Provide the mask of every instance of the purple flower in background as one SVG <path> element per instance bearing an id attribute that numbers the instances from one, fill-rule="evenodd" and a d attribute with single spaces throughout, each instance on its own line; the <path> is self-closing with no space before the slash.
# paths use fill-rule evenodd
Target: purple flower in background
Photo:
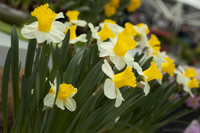
<path id="1" fill-rule="evenodd" d="M 193 96 L 195 97 L 190 97 L 186 100 L 186 104 L 189 108 L 190 107 L 194 109 L 196 109 L 200 108 L 200 106 L 199 97 Z M 199 133 L 200 133 L 200 132 L 199 131 Z"/>
<path id="2" fill-rule="evenodd" d="M 187 127 L 183 133 L 200 133 L 200 124 L 197 120 L 193 120 L 189 126 Z"/>
<path id="3" fill-rule="evenodd" d="M 169 101 L 173 102 L 175 104 L 176 103 L 181 99 L 180 94 L 176 93 L 174 93 L 169 97 Z"/>

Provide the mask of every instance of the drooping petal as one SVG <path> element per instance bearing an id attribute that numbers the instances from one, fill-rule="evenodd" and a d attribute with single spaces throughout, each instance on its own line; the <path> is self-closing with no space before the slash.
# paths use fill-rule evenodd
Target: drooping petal
<path id="1" fill-rule="evenodd" d="M 49 93 L 45 96 L 44 101 L 44 105 L 48 107 L 52 107 L 54 102 L 55 96 L 55 94 L 53 93 Z"/>
<path id="2" fill-rule="evenodd" d="M 59 12 L 54 19 L 54 20 L 62 18 L 64 18 L 63 12 Z"/>
<path id="3" fill-rule="evenodd" d="M 48 40 L 55 43 L 59 43 L 60 42 L 64 39 L 65 35 L 63 32 L 57 31 L 50 31 L 49 33 Z"/>
<path id="4" fill-rule="evenodd" d="M 144 74 L 141 67 L 137 62 L 133 62 L 133 67 L 137 72 L 138 74 L 145 77 L 146 78 L 147 78 Z"/>
<path id="5" fill-rule="evenodd" d="M 89 23 L 88 25 L 92 33 L 92 37 L 96 39 L 100 39 L 99 35 L 97 34 L 97 30 L 95 29 L 92 23 Z"/>
<path id="6" fill-rule="evenodd" d="M 123 100 L 124 102 L 124 98 L 123 98 L 121 93 L 119 89 L 117 87 L 116 91 L 117 95 L 115 103 L 115 107 L 119 107 L 122 103 Z"/>
<path id="7" fill-rule="evenodd" d="M 112 80 L 108 78 L 107 78 L 104 84 L 104 95 L 110 99 L 115 99 L 116 97 L 116 93 L 115 86 Z"/>
<path id="8" fill-rule="evenodd" d="M 83 20 L 73 20 L 70 22 L 76 25 L 81 27 L 85 27 L 87 24 L 87 22 Z"/>
<path id="9" fill-rule="evenodd" d="M 116 67 L 119 71 L 120 70 L 125 67 L 126 62 L 125 64 L 125 62 L 121 57 L 117 56 L 111 56 L 110 59 Z"/>
<path id="10" fill-rule="evenodd" d="M 66 98 L 64 102 L 65 107 L 70 111 L 75 111 L 76 107 L 76 103 L 74 99 L 72 98 Z"/>
<path id="11" fill-rule="evenodd" d="M 150 93 L 150 87 L 147 81 L 146 80 L 139 82 L 144 85 L 144 90 L 143 90 L 145 94 L 145 96 L 148 95 L 149 91 Z"/>
<path id="12" fill-rule="evenodd" d="M 83 43 L 87 42 L 86 35 L 87 34 L 81 34 L 81 35 L 75 38 L 76 39 L 71 39 L 70 42 L 70 44 L 75 44 L 77 42 L 83 42 Z"/>
<path id="13" fill-rule="evenodd" d="M 41 43 L 47 40 L 49 35 L 49 33 L 43 32 L 38 30 L 38 31 L 35 32 L 35 36 L 38 43 Z"/>
<path id="14" fill-rule="evenodd" d="M 108 60 L 104 60 L 104 64 L 102 66 L 102 70 L 106 75 L 112 79 L 113 79 L 114 73 L 111 67 L 107 61 Z"/>
<path id="15" fill-rule="evenodd" d="M 128 66 L 133 67 L 133 63 L 134 59 L 130 51 L 129 51 L 123 56 L 125 57 L 122 57 L 124 61 L 125 61 Z"/>
<path id="16" fill-rule="evenodd" d="M 110 42 L 104 42 L 99 45 L 98 46 L 100 53 L 99 52 L 99 57 L 113 56 L 115 56 L 115 54 L 112 49 L 113 49 L 113 44 Z"/>
<path id="17" fill-rule="evenodd" d="M 63 110 L 65 109 L 64 105 L 64 101 L 61 99 L 57 98 L 56 103 L 57 107 Z"/>

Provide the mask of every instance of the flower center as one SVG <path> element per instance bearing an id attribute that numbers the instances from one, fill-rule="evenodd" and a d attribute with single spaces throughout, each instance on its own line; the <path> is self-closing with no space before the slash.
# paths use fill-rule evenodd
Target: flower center
<path id="1" fill-rule="evenodd" d="M 31 11 L 31 15 L 36 17 L 38 21 L 38 29 L 41 31 L 45 32 L 49 32 L 51 30 L 52 22 L 57 15 L 57 14 L 50 9 L 48 4 L 43 4 L 45 5 L 42 5 L 38 7 L 32 12 Z"/>
<path id="2" fill-rule="evenodd" d="M 133 49 L 136 47 L 136 43 L 134 39 L 130 36 L 125 33 L 126 32 L 122 32 L 118 34 L 118 38 L 116 43 L 113 49 L 113 50 L 115 53 L 117 55 L 121 57 L 122 57 L 126 54 L 128 50 Z"/>
<path id="3" fill-rule="evenodd" d="M 169 57 L 165 57 L 164 59 L 168 62 L 162 63 L 162 70 L 160 71 L 165 72 L 169 74 L 171 75 L 169 76 L 173 76 L 174 74 L 173 75 L 175 68 L 174 60 L 170 59 Z"/>
<path id="4" fill-rule="evenodd" d="M 144 74 L 144 75 L 148 77 L 147 80 L 148 82 L 154 79 L 162 79 L 162 74 L 154 62 L 152 60 L 151 65 L 148 69 L 143 72 Z"/>
<path id="5" fill-rule="evenodd" d="M 77 38 L 76 37 L 76 32 L 77 26 L 76 25 L 72 25 L 72 26 L 66 28 L 66 29 L 64 33 L 66 34 L 68 30 L 69 28 L 70 30 L 70 40 Z"/>
<path id="6" fill-rule="evenodd" d="M 185 76 L 189 78 L 192 78 L 198 75 L 196 73 L 194 69 L 194 68 L 186 68 L 186 70 L 184 74 Z"/>
<path id="7" fill-rule="evenodd" d="M 113 80 L 114 78 L 114 83 L 116 88 L 120 88 L 126 86 L 136 87 L 136 78 L 133 72 L 132 73 L 132 68 L 129 66 L 127 66 L 125 70 L 122 72 L 118 74 L 114 75 Z"/>
<path id="8" fill-rule="evenodd" d="M 67 10 L 66 15 L 69 19 L 69 21 L 76 20 L 78 20 L 78 17 L 80 13 L 80 12 L 75 10 L 73 11 L 68 11 Z"/>
<path id="9" fill-rule="evenodd" d="M 104 26 L 101 30 L 101 31 L 98 32 L 98 34 L 101 39 L 101 41 L 104 41 L 109 38 L 114 38 L 115 36 L 115 35 L 112 31 L 108 26 L 107 24 L 104 24 Z"/>
<path id="10" fill-rule="evenodd" d="M 63 100 L 69 97 L 74 93 L 77 93 L 77 91 L 71 84 L 67 84 L 63 83 L 62 85 L 61 83 L 58 94 L 58 98 L 63 99 Z M 49 92 L 57 93 L 55 92 L 54 92 L 52 88 L 50 88 L 50 91 Z"/>
<path id="11" fill-rule="evenodd" d="M 148 43 L 152 48 L 154 51 L 153 55 L 154 53 L 154 55 L 158 55 L 158 51 L 159 51 L 161 47 L 160 44 L 161 44 L 157 37 L 153 34 L 152 34 L 150 39 L 149 39 Z"/>

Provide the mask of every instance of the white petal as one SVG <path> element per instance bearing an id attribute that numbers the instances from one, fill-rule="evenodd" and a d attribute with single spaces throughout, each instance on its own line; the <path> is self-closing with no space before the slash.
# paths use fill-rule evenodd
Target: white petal
<path id="1" fill-rule="evenodd" d="M 58 21 L 56 21 L 52 22 L 52 24 L 51 31 L 54 32 L 64 32 L 66 28 L 66 25 Z"/>
<path id="2" fill-rule="evenodd" d="M 55 97 L 54 93 L 49 93 L 45 96 L 44 101 L 44 105 L 50 107 L 52 107 L 54 102 Z"/>
<path id="3" fill-rule="evenodd" d="M 116 89 L 117 95 L 115 103 L 115 107 L 119 107 L 122 103 L 123 100 L 124 102 L 124 100 L 121 93 L 119 89 L 118 88 Z"/>
<path id="4" fill-rule="evenodd" d="M 70 111 L 75 111 L 76 107 L 76 103 L 74 99 L 72 98 L 66 98 L 64 104 L 66 108 Z"/>
<path id="5" fill-rule="evenodd" d="M 150 93 L 150 87 L 147 81 L 146 80 L 144 81 L 139 82 L 144 85 L 144 90 L 143 90 L 145 94 L 145 96 L 148 95 L 149 91 Z"/>
<path id="6" fill-rule="evenodd" d="M 97 33 L 97 32 L 94 27 L 93 24 L 89 23 L 88 25 L 92 33 L 92 37 L 96 39 L 100 39 L 100 38 Z"/>
<path id="7" fill-rule="evenodd" d="M 66 28 L 67 27 L 68 27 L 72 26 L 72 23 L 70 22 L 66 22 L 64 23 Z"/>
<path id="8" fill-rule="evenodd" d="M 63 12 L 59 12 L 55 18 L 54 19 L 54 20 L 62 18 L 64 18 Z"/>
<path id="9" fill-rule="evenodd" d="M 42 42 L 46 41 L 49 35 L 49 33 L 44 32 L 40 31 L 36 31 L 35 33 L 36 39 L 38 43 L 42 43 Z"/>
<path id="10" fill-rule="evenodd" d="M 157 82 L 161 85 L 162 85 L 162 80 L 158 79 L 156 79 Z"/>
<path id="11" fill-rule="evenodd" d="M 126 63 L 126 64 L 132 68 L 133 67 L 133 63 L 134 59 L 132 56 L 131 52 L 129 51 L 123 56 L 125 57 L 122 57 Z"/>
<path id="12" fill-rule="evenodd" d="M 63 110 L 65 109 L 64 106 L 64 101 L 61 99 L 57 98 L 56 103 L 57 107 Z"/>
<path id="13" fill-rule="evenodd" d="M 124 28 L 116 24 L 113 24 L 109 23 L 108 26 L 112 31 L 112 32 L 116 33 L 114 34 L 116 35 L 124 30 Z"/>
<path id="14" fill-rule="evenodd" d="M 35 35 L 35 33 L 38 29 L 38 22 L 34 22 L 29 25 L 25 25 L 22 29 L 21 32 L 24 37 L 29 39 L 33 39 L 36 38 Z"/>
<path id="15" fill-rule="evenodd" d="M 138 74 L 144 76 L 146 78 L 148 77 L 146 76 L 145 76 L 143 72 L 141 67 L 140 66 L 137 62 L 133 62 L 133 67 L 137 72 Z"/>
<path id="16" fill-rule="evenodd" d="M 81 27 L 85 27 L 87 23 L 85 22 L 87 21 L 81 20 L 73 20 L 70 22 L 76 25 Z"/>
<path id="17" fill-rule="evenodd" d="M 99 52 L 99 57 L 113 56 L 115 56 L 115 54 L 113 50 L 113 44 L 109 42 L 105 42 L 98 45 L 98 46 L 100 53 Z"/>
<path id="18" fill-rule="evenodd" d="M 104 59 L 104 64 L 102 66 L 102 70 L 106 75 L 112 79 L 113 79 L 114 73 L 111 67 L 107 61 L 107 60 Z"/>
<path id="19" fill-rule="evenodd" d="M 112 80 L 108 78 L 107 78 L 104 84 L 104 95 L 110 99 L 115 99 L 116 97 L 116 93 L 115 86 Z"/>
<path id="20" fill-rule="evenodd" d="M 70 44 L 75 44 L 77 42 L 83 42 L 83 43 L 87 42 L 86 35 L 87 34 L 81 34 L 81 35 L 77 37 L 74 39 L 70 40 Z"/>
<path id="21" fill-rule="evenodd" d="M 118 70 L 120 70 L 125 67 L 125 62 L 121 57 L 117 56 L 111 56 L 110 59 L 111 60 Z"/>
<path id="22" fill-rule="evenodd" d="M 48 37 L 48 39 L 50 42 L 59 43 L 64 39 L 65 35 L 63 32 L 54 30 L 55 31 L 50 31 Z"/>

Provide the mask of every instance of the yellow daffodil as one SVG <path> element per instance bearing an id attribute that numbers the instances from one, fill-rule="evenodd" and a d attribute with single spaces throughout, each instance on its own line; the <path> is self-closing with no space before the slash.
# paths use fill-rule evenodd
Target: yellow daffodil
<path id="1" fill-rule="evenodd" d="M 158 68 L 156 64 L 152 61 L 150 67 L 146 70 L 143 72 L 146 77 L 147 75 L 147 80 L 148 82 L 155 79 L 160 79 L 161 81 L 162 77 L 163 77 L 161 71 L 160 73 L 160 69 L 159 71 Z"/>
<path id="2" fill-rule="evenodd" d="M 128 65 L 126 68 L 123 72 L 116 74 L 115 75 L 112 69 L 107 61 L 108 60 L 104 60 L 104 65 L 103 63 L 102 68 L 103 72 L 110 78 L 107 78 L 105 81 L 104 88 L 104 92 L 105 96 L 109 98 L 110 99 L 116 99 L 115 103 L 115 107 L 119 107 L 124 100 L 120 91 L 119 88 L 126 86 L 136 87 L 136 78 L 133 72 L 132 71 L 132 67 L 131 69 Z"/>
<path id="3" fill-rule="evenodd" d="M 126 34 L 133 37 L 135 36 L 137 32 L 134 27 L 131 23 L 127 22 L 126 24 L 125 22 L 125 29 L 124 30 L 125 34 Z"/>
<path id="4" fill-rule="evenodd" d="M 191 89 L 194 88 L 198 88 L 199 86 L 199 81 L 195 78 L 192 77 L 196 76 L 196 73 L 193 68 L 186 68 L 186 70 L 183 70 L 185 69 L 181 66 L 179 66 L 177 70 L 176 69 L 174 73 L 178 75 L 177 76 L 176 79 L 179 84 L 183 85 L 183 90 L 187 92 L 193 97 L 193 95 Z"/>
<path id="5" fill-rule="evenodd" d="M 63 110 L 65 109 L 65 107 L 70 111 L 75 111 L 76 107 L 76 103 L 74 99 L 72 97 L 77 93 L 77 89 L 75 88 L 70 84 L 62 83 L 64 84 L 60 84 L 60 86 L 58 94 L 56 101 L 56 103 L 54 103 L 58 106 L 57 107 Z M 56 93 L 56 84 L 57 84 L 55 80 L 53 85 L 50 81 L 50 85 L 51 87 L 47 95 L 45 96 L 44 101 L 44 105 L 48 107 L 52 107 L 55 99 Z"/>
<path id="6" fill-rule="evenodd" d="M 66 12 L 66 16 L 68 17 L 69 21 L 70 22 L 65 22 L 65 24 L 68 28 L 69 27 L 73 25 L 80 26 L 81 27 L 85 27 L 87 25 L 86 21 L 78 19 L 78 17 L 80 13 L 79 11 L 74 10 L 70 10 Z"/>
<path id="7" fill-rule="evenodd" d="M 22 29 L 21 32 L 24 37 L 29 39 L 33 39 L 36 38 L 38 43 L 41 43 L 47 40 L 48 41 L 57 43 L 62 41 L 63 40 L 65 36 L 64 32 L 65 28 L 65 26 L 63 23 L 56 21 L 55 20 L 55 19 L 64 18 L 63 14 L 61 13 L 57 14 L 50 9 L 48 4 L 45 4 L 35 8 L 33 12 L 31 12 L 31 15 L 36 17 L 38 21 L 34 22 L 29 25 L 25 25 Z"/>
<path id="8" fill-rule="evenodd" d="M 129 12 L 133 12 L 141 6 L 141 0 L 130 0 L 129 7 L 128 5 L 127 11 Z"/>
<path id="9" fill-rule="evenodd" d="M 82 34 L 77 37 L 76 35 L 76 31 L 77 27 L 76 25 L 72 25 L 72 26 L 66 28 L 65 33 L 65 35 L 70 28 L 70 42 L 68 43 L 73 44 L 75 44 L 77 42 L 85 42 L 83 43 L 87 42 L 86 35 L 87 34 Z"/>
<path id="10" fill-rule="evenodd" d="M 113 33 L 111 29 L 110 30 L 107 24 L 105 24 L 105 26 L 101 29 L 102 30 L 97 33 L 100 38 L 102 42 L 107 39 L 110 38 L 115 38 L 115 34 Z"/>
<path id="11" fill-rule="evenodd" d="M 104 22 L 104 23 L 108 23 L 115 24 L 117 23 L 113 20 L 109 19 L 105 19 Z"/>
<path id="12" fill-rule="evenodd" d="M 116 14 L 117 10 L 117 8 L 113 3 L 109 2 L 105 5 L 104 9 L 105 15 L 108 17 L 110 17 Z"/>
<path id="13" fill-rule="evenodd" d="M 174 76 L 174 72 L 175 68 L 174 60 L 173 60 L 170 58 L 168 57 L 163 58 L 167 61 L 164 63 L 162 63 L 162 66 L 161 71 L 164 72 L 168 73 L 171 77 Z"/>

